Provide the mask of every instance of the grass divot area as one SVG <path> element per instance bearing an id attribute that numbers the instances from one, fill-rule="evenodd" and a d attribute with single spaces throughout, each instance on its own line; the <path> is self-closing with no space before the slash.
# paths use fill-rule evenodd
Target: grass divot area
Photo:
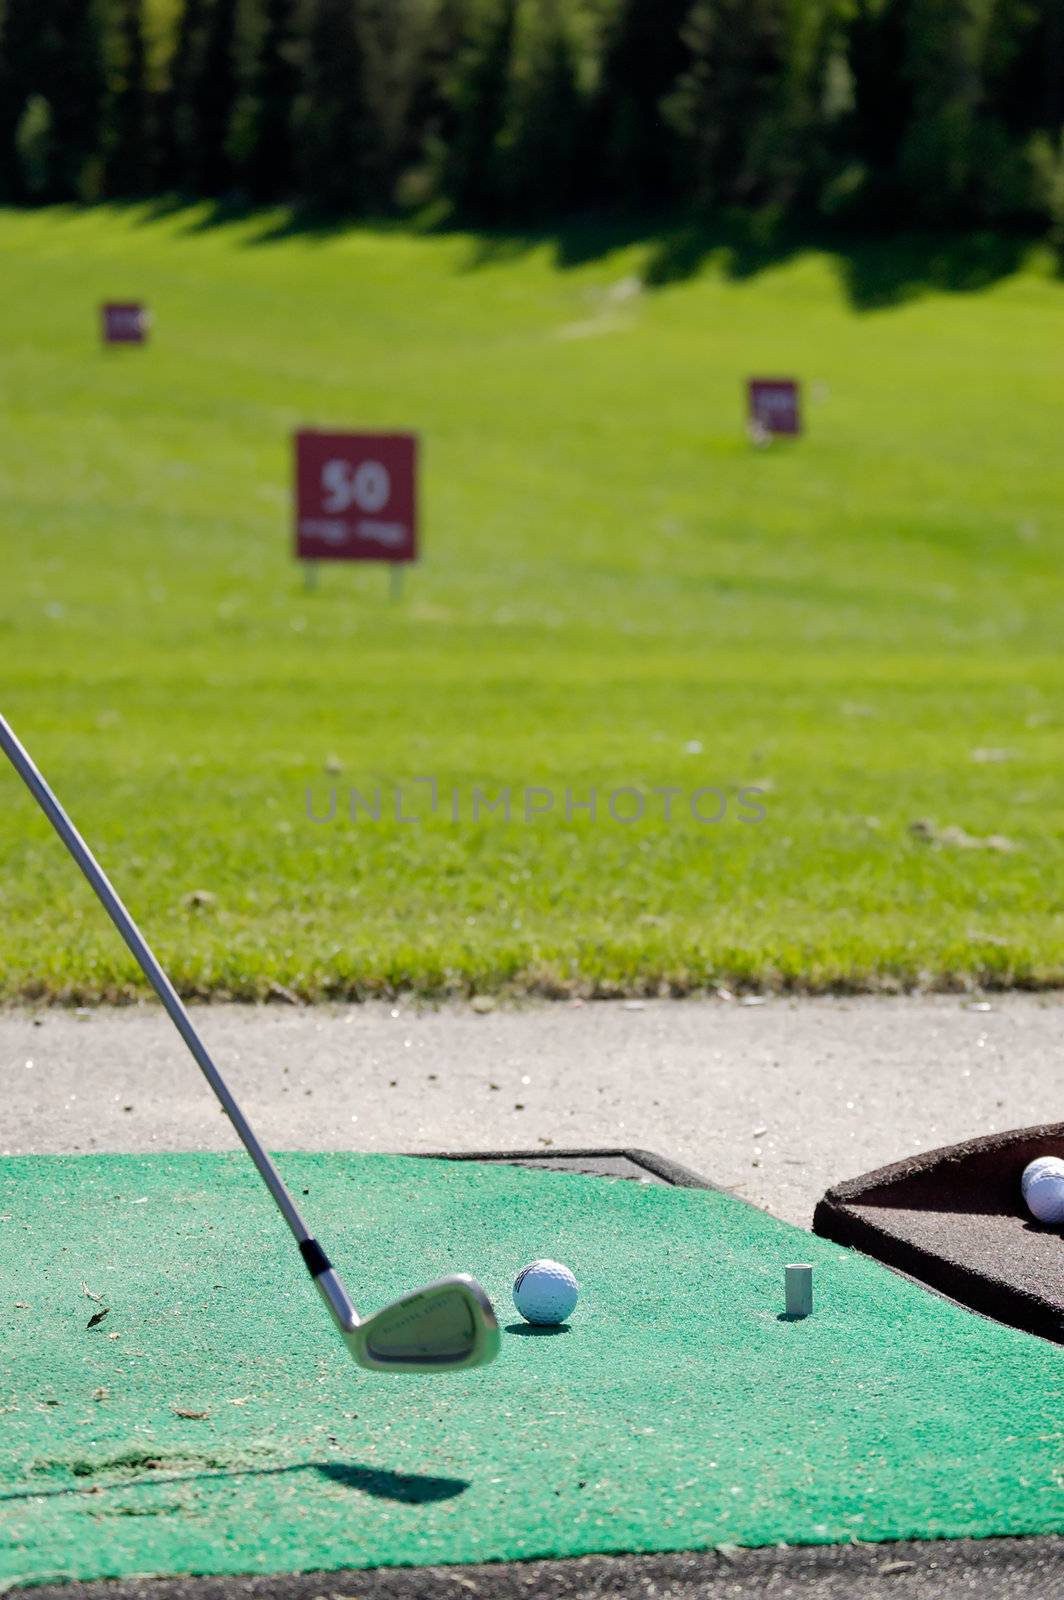
<path id="1" fill-rule="evenodd" d="M 745 1545 L 1052 1533 L 1064 1528 L 1064 1360 L 1058 1348 L 964 1312 L 858 1255 L 779 1222 L 726 1195 L 551 1173 L 377 1156 L 288 1154 L 280 1163 L 365 1310 L 446 1270 L 473 1270 L 495 1298 L 505 1329 L 499 1361 L 466 1377 L 371 1377 L 351 1365 L 244 1155 L 9 1157 L 0 1162 L 0 1584 L 152 1573 L 292 1571 Z M 508 1286 L 521 1263 L 547 1253 L 573 1265 L 583 1297 L 566 1331 L 537 1335 L 512 1312 Z M 795 1258 L 815 1264 L 816 1314 L 800 1324 L 782 1319 L 783 1266 Z"/>

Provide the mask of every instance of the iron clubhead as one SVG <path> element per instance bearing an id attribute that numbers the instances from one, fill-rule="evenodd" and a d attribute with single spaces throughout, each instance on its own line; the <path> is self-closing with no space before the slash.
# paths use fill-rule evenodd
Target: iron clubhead
<path id="1" fill-rule="evenodd" d="M 491 1362 L 498 1353 L 500 1341 L 498 1325 L 490 1300 L 475 1279 L 467 1275 L 451 1275 L 409 1293 L 343 1333 L 351 1356 L 365 1369 L 396 1372 L 465 1370 Z"/>

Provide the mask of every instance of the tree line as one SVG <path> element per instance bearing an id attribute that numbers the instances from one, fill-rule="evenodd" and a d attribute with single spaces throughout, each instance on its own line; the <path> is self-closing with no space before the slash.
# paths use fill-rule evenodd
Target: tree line
<path id="1" fill-rule="evenodd" d="M 589 210 L 637 215 L 687 205 L 703 213 L 738 206 L 855 223 L 1021 224 L 1064 236 L 1064 0 L 0 0 L 0 197 L 9 203 L 84 202 L 170 193 L 248 203 L 289 203 L 324 211 L 373 216 L 437 206 L 460 218 L 491 225 L 526 224 Z"/>

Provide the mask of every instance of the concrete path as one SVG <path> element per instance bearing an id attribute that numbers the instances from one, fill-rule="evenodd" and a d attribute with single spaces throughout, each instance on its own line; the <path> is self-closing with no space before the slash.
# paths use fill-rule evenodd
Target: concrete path
<path id="1" fill-rule="evenodd" d="M 549 1004 L 479 1014 L 468 1008 L 418 1009 L 408 1004 L 334 1008 L 197 1008 L 196 1022 L 260 1134 L 272 1149 L 454 1150 L 638 1146 L 667 1155 L 782 1217 L 808 1226 L 817 1200 L 829 1184 L 897 1158 L 970 1135 L 1064 1117 L 1064 995 L 1005 995 L 978 1002 L 955 997 L 680 1002 Z M 147 1004 L 126 1010 L 0 1012 L 1 1153 L 224 1149 L 236 1140 L 161 1009 Z"/>

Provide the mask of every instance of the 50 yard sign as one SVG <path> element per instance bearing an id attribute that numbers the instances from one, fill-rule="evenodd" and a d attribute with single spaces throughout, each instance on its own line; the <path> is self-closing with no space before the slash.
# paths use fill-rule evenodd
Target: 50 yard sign
<path id="1" fill-rule="evenodd" d="M 416 476 L 417 439 L 415 435 L 323 432 L 305 430 L 295 435 L 296 529 L 296 555 L 303 561 L 339 560 L 408 563 L 417 559 Z"/>

